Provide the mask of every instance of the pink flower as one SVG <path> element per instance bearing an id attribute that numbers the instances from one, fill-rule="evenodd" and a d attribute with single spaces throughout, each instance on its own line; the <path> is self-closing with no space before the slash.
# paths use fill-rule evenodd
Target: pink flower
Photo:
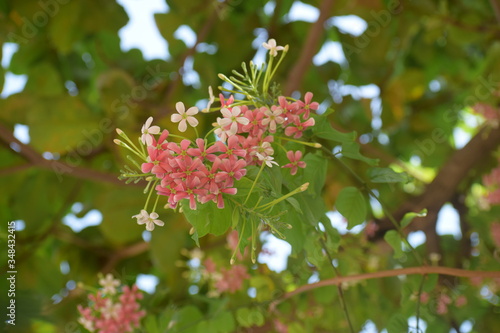
<path id="1" fill-rule="evenodd" d="M 198 120 L 194 117 L 199 111 L 197 107 L 191 107 L 186 111 L 183 102 L 176 102 L 176 109 L 178 113 L 171 115 L 171 121 L 176 123 L 179 122 L 178 128 L 180 132 L 185 132 L 187 129 L 187 122 L 190 126 L 195 127 L 198 125 Z"/>
<path id="2" fill-rule="evenodd" d="M 151 126 L 152 120 L 153 122 L 153 117 L 149 117 L 146 122 L 142 127 L 141 131 L 142 133 L 141 139 L 142 143 L 147 145 L 147 146 L 151 145 L 153 141 L 153 137 L 152 134 L 157 134 L 161 131 L 159 126 Z"/>
<path id="3" fill-rule="evenodd" d="M 242 288 L 244 281 L 250 277 L 247 272 L 246 266 L 241 265 L 234 265 L 228 270 L 222 268 L 221 274 L 222 272 L 222 278 L 216 282 L 215 286 L 219 292 L 223 292 L 227 291 L 231 293 L 234 293 Z"/>
<path id="4" fill-rule="evenodd" d="M 466 305 L 467 303 L 467 298 L 463 295 L 459 295 L 455 300 L 455 306 L 458 307 L 462 307 Z"/>
<path id="5" fill-rule="evenodd" d="M 231 111 L 226 108 L 221 108 L 221 112 L 224 117 L 219 123 L 223 128 L 230 127 L 228 132 L 228 136 L 235 135 L 238 130 L 238 124 L 247 125 L 250 121 L 245 117 L 240 115 L 242 111 L 240 107 L 234 106 Z"/>
<path id="6" fill-rule="evenodd" d="M 218 149 L 222 154 L 218 156 L 221 159 L 229 158 L 230 159 L 237 159 L 239 155 L 239 157 L 245 157 L 247 152 L 246 150 L 242 148 L 239 139 L 236 135 L 229 137 L 228 140 L 227 145 L 220 141 L 216 142 L 215 145 L 217 145 Z"/>
<path id="7" fill-rule="evenodd" d="M 492 238 L 494 243 L 497 248 L 500 248 L 500 222 L 493 222 L 490 226 L 490 230 Z"/>
<path id="8" fill-rule="evenodd" d="M 300 161 L 302 157 L 302 152 L 300 151 L 296 151 L 295 153 L 292 151 L 287 151 L 287 156 L 291 163 L 285 164 L 287 165 L 282 166 L 282 168 L 291 168 L 290 173 L 292 174 L 290 175 L 295 175 L 297 173 L 298 167 L 302 168 L 306 168 L 306 164 L 304 161 Z"/>
<path id="9" fill-rule="evenodd" d="M 176 193 L 174 197 L 175 201 L 179 202 L 180 200 L 185 199 L 189 199 L 189 205 L 191 210 L 196 210 L 197 208 L 195 195 L 205 195 L 207 190 L 199 188 L 200 182 L 201 184 L 200 180 L 197 176 L 192 178 L 186 179 L 186 181 L 178 181 L 178 185 L 175 187 Z"/>
<path id="10" fill-rule="evenodd" d="M 191 156 L 201 157 L 201 160 L 206 159 L 212 162 L 218 157 L 212 153 L 219 152 L 219 147 L 215 144 L 208 148 L 206 148 L 206 143 L 204 139 L 198 138 L 196 141 L 197 148 L 191 148 L 187 149 L 187 153 Z"/>
<path id="11" fill-rule="evenodd" d="M 221 103 L 221 108 L 228 107 L 234 102 L 234 98 L 231 94 L 230 97 L 226 100 L 225 101 L 223 94 L 219 94 L 219 99 Z"/>
<path id="12" fill-rule="evenodd" d="M 223 172 L 219 173 L 215 178 L 217 182 L 224 182 L 226 187 L 233 187 L 234 179 L 238 180 L 242 178 L 246 174 L 247 170 L 245 169 L 246 165 L 246 161 L 242 160 L 237 160 L 223 159 L 220 167 Z"/>
<path id="13" fill-rule="evenodd" d="M 310 110 L 317 110 L 319 106 L 319 103 L 315 102 L 311 103 L 313 95 L 311 92 L 307 92 L 304 98 L 304 102 L 300 101 L 297 101 L 298 106 L 300 111 L 298 112 L 300 113 L 304 113 L 304 117 L 305 119 L 309 118 L 310 112 Z"/>
<path id="14" fill-rule="evenodd" d="M 265 115 L 263 111 L 268 109 L 265 107 L 261 107 L 260 109 L 248 110 L 245 113 L 245 117 L 249 120 L 248 124 L 243 126 L 242 129 L 243 131 L 248 133 L 253 136 L 258 136 L 259 132 L 264 130 L 266 126 L 263 126 L 262 121 Z"/>
<path id="15" fill-rule="evenodd" d="M 452 303 L 452 302 L 451 298 L 447 295 L 446 294 L 442 294 L 438 297 L 437 302 L 437 306 L 436 310 L 438 314 L 446 314 L 448 311 L 448 305 Z"/>
<path id="16" fill-rule="evenodd" d="M 276 132 L 276 128 L 277 124 L 281 124 L 284 122 L 284 118 L 281 116 L 282 112 L 282 108 L 278 108 L 274 107 L 276 108 L 272 108 L 272 110 L 266 109 L 264 113 L 267 117 L 262 120 L 262 125 L 267 126 L 269 126 L 269 131 L 272 133 Z"/>
<path id="17" fill-rule="evenodd" d="M 314 118 L 310 118 L 306 121 L 302 123 L 299 116 L 295 116 L 292 121 L 294 126 L 288 126 L 285 130 L 285 134 L 288 136 L 292 136 L 292 134 L 294 138 L 298 138 L 302 137 L 303 133 L 303 131 L 307 129 L 308 127 L 312 126 L 316 123 L 315 122 Z"/>

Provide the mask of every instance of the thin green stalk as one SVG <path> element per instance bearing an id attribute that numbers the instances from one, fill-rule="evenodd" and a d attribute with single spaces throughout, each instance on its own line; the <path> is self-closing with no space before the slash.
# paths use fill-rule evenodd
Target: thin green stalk
<path id="1" fill-rule="evenodd" d="M 243 204 L 244 205 L 245 205 L 249 198 L 256 184 L 256 183 L 260 176 L 265 166 L 265 163 L 262 163 L 261 167 L 253 183 L 252 184 L 251 188 Z"/>
<path id="2" fill-rule="evenodd" d="M 352 322 L 351 321 L 348 310 L 341 284 L 339 284 L 338 286 L 337 284 L 337 289 L 339 296 L 340 303 L 344 313 L 344 315 L 348 323 L 351 333 L 355 333 Z M 323 239 L 321 237 L 320 240 L 323 249 L 327 255 L 327 256 L 332 267 L 336 275 L 336 276 L 340 277 L 341 275 L 339 271 L 335 266 L 333 263 L 333 259 L 329 252 Z"/>
<path id="3" fill-rule="evenodd" d="M 152 188 L 150 190 L 145 204 L 144 209 L 145 210 L 147 211 L 147 207 L 151 196 L 154 191 L 155 186 L 158 181 L 158 179 L 156 179 L 153 184 Z M 150 183 L 151 185 L 151 182 Z"/>
<path id="4" fill-rule="evenodd" d="M 417 297 L 416 319 L 416 331 L 417 333 L 419 332 L 420 316 L 421 296 L 426 275 L 422 275 L 422 279 L 420 283 L 418 292 Z"/>

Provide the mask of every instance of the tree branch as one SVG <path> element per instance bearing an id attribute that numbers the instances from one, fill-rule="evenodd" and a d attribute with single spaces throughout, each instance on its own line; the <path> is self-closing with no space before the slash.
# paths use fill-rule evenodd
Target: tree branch
<path id="1" fill-rule="evenodd" d="M 391 277 L 402 275 L 419 275 L 438 274 L 458 277 L 473 278 L 479 277 L 482 278 L 500 278 L 500 271 L 476 271 L 445 267 L 435 266 L 422 266 L 420 267 L 412 267 L 360 274 L 345 276 L 340 276 L 301 286 L 294 290 L 286 293 L 277 300 L 271 303 L 269 307 L 271 311 L 274 311 L 277 305 L 286 300 L 296 295 L 325 286 L 338 286 L 346 282 L 358 281 L 372 279 Z"/>
<path id="2" fill-rule="evenodd" d="M 321 36 L 323 35 L 325 22 L 330 16 L 334 4 L 334 0 L 323 0 L 319 9 L 320 14 L 318 19 L 311 27 L 306 38 L 306 40 L 302 47 L 302 52 L 297 62 L 290 72 L 286 81 L 287 83 L 284 90 L 284 94 L 287 96 L 299 88 L 304 76 L 312 62 L 312 60 L 317 51 Z"/>
<path id="3" fill-rule="evenodd" d="M 490 3 L 492 7 L 495 14 L 496 19 L 499 24 L 500 24 L 500 4 L 498 0 L 490 0 Z"/>
<path id="4" fill-rule="evenodd" d="M 425 208 L 428 210 L 428 217 L 423 217 L 415 218 L 414 222 L 407 229 L 411 231 L 418 230 L 424 230 L 445 203 L 451 201 L 459 185 L 467 175 L 469 171 L 482 163 L 485 159 L 489 158 L 496 147 L 500 145 L 500 128 L 483 128 L 470 140 L 468 144 L 461 149 L 454 152 L 453 154 L 443 166 L 432 182 L 427 186 L 425 191 L 420 195 L 402 204 L 393 214 L 396 220 L 400 221 L 405 213 L 412 211 L 417 212 Z M 373 239 L 377 239 L 382 238 L 386 231 L 394 228 L 388 218 L 377 221 L 379 228 Z"/>
<path id="5" fill-rule="evenodd" d="M 15 151 L 28 162 L 28 165 L 37 167 L 53 171 L 61 180 L 63 175 L 67 175 L 83 179 L 92 180 L 98 182 L 104 182 L 119 185 L 124 185 L 125 183 L 119 180 L 116 175 L 78 166 L 74 166 L 59 160 L 48 160 L 44 158 L 35 150 L 30 146 L 19 141 L 8 128 L 1 124 L 0 125 L 0 137 L 9 147 L 13 142 L 19 147 L 19 151 Z M 3 170 L 12 171 L 17 167 L 13 166 Z M 136 184 L 131 185 L 142 186 L 140 182 Z M 26 165 L 19 170 L 26 168 Z"/>

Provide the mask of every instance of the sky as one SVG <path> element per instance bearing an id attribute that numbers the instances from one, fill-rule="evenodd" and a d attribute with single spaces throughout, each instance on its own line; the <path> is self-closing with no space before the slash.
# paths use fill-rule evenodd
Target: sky
<path id="1" fill-rule="evenodd" d="M 131 21 L 118 32 L 121 39 L 121 48 L 125 51 L 135 47 L 141 50 L 145 59 L 166 59 L 170 57 L 167 43 L 161 36 L 155 24 L 153 13 L 168 12 L 168 6 L 164 0 L 151 0 L 147 1 L 131 0 L 118 0 L 128 13 Z M 269 234 L 264 234 L 261 239 L 265 243 L 264 247 L 274 253 L 274 255 L 259 256 L 259 261 L 268 265 L 272 270 L 279 272 L 286 269 L 286 260 L 292 249 L 289 244 Z M 101 223 L 103 215 L 97 210 L 91 210 L 82 219 L 75 216 L 81 209 L 81 204 L 77 203 L 72 208 L 72 213 L 65 216 L 63 222 L 68 225 L 76 232 L 80 232 L 83 228 Z M 439 235 L 450 234 L 457 238 L 461 237 L 458 215 L 450 205 L 445 205 L 439 213 L 437 229 Z M 350 16 L 333 17 L 327 21 L 327 27 L 336 26 L 342 32 L 358 36 L 362 34 L 367 28 L 367 22 L 356 16 Z M 327 41 L 313 59 L 314 64 L 319 65 L 329 61 L 339 63 L 342 67 L 347 65 L 345 57 L 339 42 Z M 283 20 L 288 21 L 299 21 L 314 22 L 319 15 L 318 9 L 297 0 Z M 357 87 L 345 85 L 340 87 L 340 94 L 345 95 L 350 94 L 358 98 L 371 98 L 380 105 L 379 97 L 380 91 L 376 85 Z M 23 90 L 27 79 L 25 75 L 16 75 L 6 72 L 4 88 L 0 95 L 3 98 Z M 362 231 L 362 226 L 349 231 L 341 215 L 333 211 L 328 214 L 334 226 L 343 234 L 349 232 L 357 233 Z M 189 46 L 195 44 L 196 34 L 188 26 L 181 26 L 176 32 L 175 37 L 182 40 Z M 142 289 L 149 292 L 154 292 L 158 279 L 151 275 L 140 275 L 137 282 Z M 7 69 L 12 55 L 17 51 L 17 44 L 5 43 L 3 49 L 2 66 Z M 15 135 L 22 143 L 29 143 L 29 127 L 18 123 L 15 127 Z M 455 135 L 456 144 L 459 149 L 469 141 L 470 135 L 457 128 Z M 417 246 L 425 242 L 425 235 L 422 231 L 411 233 L 408 238 L 412 246 Z M 263 28 L 255 32 L 256 38 L 253 46 L 256 48 L 269 37 Z M 262 49 L 256 51 L 254 62 L 262 61 L 266 51 Z M 269 2 L 263 10 L 270 14 L 274 8 L 273 2 Z M 371 328 L 373 323 L 367 323 L 364 333 L 374 332 Z M 381 126 L 380 121 L 375 117 L 374 127 Z M 145 240 L 150 239 L 150 234 L 144 233 Z M 19 221 L 18 228 L 23 229 L 23 222 Z M 196 81 L 195 72 L 191 78 L 192 82 Z M 440 89 L 434 85 L 430 88 Z"/>

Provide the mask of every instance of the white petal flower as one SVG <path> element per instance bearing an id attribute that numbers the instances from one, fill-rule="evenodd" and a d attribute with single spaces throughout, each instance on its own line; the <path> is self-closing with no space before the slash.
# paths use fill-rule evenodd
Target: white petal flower
<path id="1" fill-rule="evenodd" d="M 112 274 L 108 273 L 105 278 L 100 278 L 99 283 L 103 288 L 103 293 L 112 295 L 116 294 L 116 287 L 120 286 L 120 281 L 116 279 L 113 278 Z"/>
<path id="2" fill-rule="evenodd" d="M 84 328 L 90 332 L 94 332 L 95 330 L 94 324 L 92 320 L 84 318 L 85 317 L 80 317 L 78 320 L 78 321 Z"/>
<path id="3" fill-rule="evenodd" d="M 271 56 L 276 57 L 277 55 L 277 51 L 280 51 L 286 49 L 282 46 L 277 46 L 276 40 L 274 39 L 269 39 L 267 43 L 265 42 L 261 45 L 265 48 L 268 49 Z"/>
<path id="4" fill-rule="evenodd" d="M 211 86 L 208 87 L 209 96 L 209 100 L 207 104 L 206 108 L 205 108 L 200 111 L 206 113 L 210 112 L 210 108 L 212 104 L 213 104 L 215 100 L 215 96 L 213 95 L 213 91 Z"/>
<path id="5" fill-rule="evenodd" d="M 153 138 L 152 134 L 159 134 L 160 130 L 160 126 L 151 126 L 152 120 L 153 122 L 153 117 L 149 117 L 146 122 L 142 127 L 141 132 L 142 134 L 141 139 L 142 143 L 148 145 L 148 146 L 152 144 L 152 140 Z"/>
<path id="6" fill-rule="evenodd" d="M 150 231 L 154 230 L 155 226 L 156 225 L 160 226 L 164 226 L 164 222 L 160 220 L 158 220 L 159 215 L 155 212 L 148 214 L 146 210 L 142 209 L 140 214 L 133 216 L 133 218 L 136 218 L 139 225 L 145 224 L 146 226 L 146 230 Z"/>
<path id="7" fill-rule="evenodd" d="M 274 157 L 270 156 L 265 156 L 257 152 L 256 155 L 260 161 L 264 162 L 268 167 L 272 167 L 273 164 L 279 166 L 277 162 L 273 161 L 274 159 Z"/>
<path id="8" fill-rule="evenodd" d="M 195 127 L 199 124 L 198 120 L 194 117 L 200 110 L 196 107 L 191 107 L 186 111 L 183 102 L 177 102 L 176 107 L 177 113 L 171 115 L 171 121 L 175 123 L 179 121 L 178 130 L 184 133 L 187 129 L 187 122 L 190 126 Z"/>

